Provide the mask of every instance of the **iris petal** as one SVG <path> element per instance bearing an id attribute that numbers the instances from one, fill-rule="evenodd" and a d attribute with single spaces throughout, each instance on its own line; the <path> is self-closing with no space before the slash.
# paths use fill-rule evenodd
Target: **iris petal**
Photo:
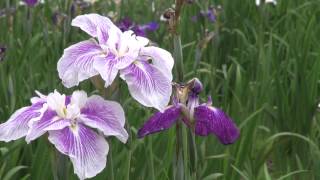
<path id="1" fill-rule="evenodd" d="M 205 105 L 201 105 L 197 107 L 196 106 L 194 114 L 195 120 L 195 133 L 198 135 L 202 136 L 206 136 L 210 134 L 212 134 L 216 135 L 219 140 L 222 144 L 231 144 L 235 142 L 238 138 L 240 134 L 239 130 L 238 129 L 231 119 L 231 118 L 226 115 L 221 109 L 210 106 Z"/>
<path id="2" fill-rule="evenodd" d="M 78 27 L 90 35 L 90 36 L 98 38 L 98 39 L 101 44 L 105 44 L 107 41 L 109 37 L 108 31 L 112 28 L 116 30 L 117 33 L 121 33 L 121 30 L 116 27 L 109 18 L 96 14 L 86 14 L 84 15 L 80 15 L 73 19 L 71 25 L 74 26 Z"/>
<path id="3" fill-rule="evenodd" d="M 152 60 L 152 64 L 158 68 L 171 82 L 172 78 L 172 71 L 174 63 L 174 61 L 172 55 L 167 51 L 157 47 L 152 46 L 148 47 L 145 47 L 141 48 L 140 55 L 150 57 Z"/>
<path id="4" fill-rule="evenodd" d="M 171 80 L 166 77 L 158 68 L 151 64 L 149 64 L 145 61 L 137 61 L 128 67 L 120 71 L 120 75 L 122 79 L 123 79 L 127 82 L 131 96 L 144 106 L 150 107 L 154 107 L 162 112 L 169 102 L 172 91 Z"/>
<path id="5" fill-rule="evenodd" d="M 99 173 L 105 168 L 106 164 L 106 156 L 108 153 L 109 148 L 108 144 L 104 138 L 96 133 L 92 130 L 82 124 L 79 124 L 72 129 L 69 127 L 65 127 L 63 130 L 49 131 L 49 141 L 62 153 L 69 156 L 72 162 L 74 167 L 74 171 L 80 179 L 90 178 L 95 176 Z"/>
<path id="6" fill-rule="evenodd" d="M 0 124 L 0 140 L 3 141 L 8 142 L 14 140 L 16 140 L 24 136 L 26 136 L 27 133 L 29 128 L 28 124 L 32 119 L 41 117 L 42 115 L 41 110 L 43 106 L 43 102 L 38 102 L 28 107 L 24 107 L 18 110 L 10 117 L 8 121 L 2 124 Z"/>
<path id="7" fill-rule="evenodd" d="M 82 122 L 88 126 L 99 129 L 107 136 L 115 136 L 124 143 L 128 140 L 128 134 L 124 127 L 125 121 L 125 117 L 124 112 L 120 104 L 116 102 L 104 100 L 104 99 L 98 96 L 92 95 L 94 96 L 89 97 L 85 106 L 81 111 L 82 116 L 81 117 Z"/>
<path id="8" fill-rule="evenodd" d="M 181 114 L 181 109 L 179 105 L 171 105 L 166 108 L 162 114 L 162 112 L 158 112 L 153 115 L 143 126 L 138 132 L 138 137 L 141 138 L 147 135 L 151 134 L 168 129 L 169 128 L 177 121 Z"/>
<path id="9" fill-rule="evenodd" d="M 26 136 L 26 140 L 28 144 L 29 143 L 35 139 L 41 136 L 45 133 L 50 130 L 57 130 L 62 129 L 66 127 L 71 125 L 69 120 L 58 118 L 56 112 L 51 110 L 46 110 L 48 111 L 45 111 L 42 117 L 38 120 L 31 123 L 29 123 L 30 128 Z"/>
<path id="10" fill-rule="evenodd" d="M 57 66 L 58 71 L 60 79 L 62 79 L 64 85 L 69 88 L 78 85 L 80 81 L 82 81 L 98 74 L 98 73 L 93 67 L 94 58 L 101 56 L 102 50 L 98 44 L 92 39 L 91 40 L 83 41 L 79 43 L 73 45 L 64 50 L 63 56 L 59 60 Z"/>

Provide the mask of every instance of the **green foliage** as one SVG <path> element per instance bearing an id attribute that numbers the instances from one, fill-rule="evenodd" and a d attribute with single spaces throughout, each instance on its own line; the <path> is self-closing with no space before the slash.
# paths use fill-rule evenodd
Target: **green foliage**
<path id="1" fill-rule="evenodd" d="M 184 80 L 197 76 L 203 83 L 206 91 L 202 95 L 202 101 L 206 102 L 206 95 L 212 95 L 214 105 L 223 108 L 231 116 L 241 129 L 241 137 L 234 145 L 222 146 L 214 136 L 195 138 L 197 157 L 195 167 L 187 161 L 187 179 L 201 179 L 205 180 L 222 179 L 230 180 L 247 179 L 273 179 L 284 180 L 307 179 L 320 179 L 320 115 L 317 109 L 319 101 L 320 55 L 320 0 L 278 0 L 278 5 L 267 4 L 257 7 L 253 0 L 199 0 L 192 4 L 186 4 L 182 11 L 180 29 L 183 57 Z M 0 17 L 0 44 L 7 47 L 4 61 L 0 63 L 0 121 L 5 122 L 15 110 L 29 104 L 29 98 L 35 95 L 34 90 L 38 90 L 45 94 L 56 89 L 69 94 L 73 89 L 83 89 L 90 93 L 96 93 L 90 82 L 82 82 L 79 88 L 65 89 L 59 80 L 56 68 L 56 64 L 64 49 L 72 44 L 88 38 L 86 34 L 71 26 L 71 0 L 47 1 L 31 9 L 20 5 L 18 0 L 1 0 L 0 9 L 15 7 L 15 13 Z M 111 151 L 108 156 L 107 168 L 93 179 L 130 179 L 141 180 L 145 179 L 158 180 L 174 179 L 175 141 L 175 128 L 138 140 L 136 134 L 137 130 L 152 113 L 152 109 L 143 107 L 133 100 L 128 93 L 126 84 L 120 83 L 121 92 L 120 101 L 124 108 L 131 136 L 128 144 L 124 145 L 112 138 L 108 139 Z M 55 179 L 57 155 L 52 146 L 44 136 L 28 145 L 23 140 L 7 143 L 0 142 L 0 179 L 21 179 L 30 180 Z M 102 1 L 89 8 L 76 13 L 96 12 L 106 15 L 111 12 L 119 14 L 114 18 L 129 17 L 140 24 L 154 20 L 159 21 L 161 13 L 171 6 L 174 1 L 148 0 L 123 0 L 119 6 L 111 1 Z M 166 24 L 162 22 L 159 30 L 148 35 L 151 40 L 173 53 L 173 37 L 169 34 Z M 194 23 L 190 18 L 211 5 L 221 5 L 216 22 L 212 23 L 203 18 Z M 77 179 L 69 160 L 63 167 L 66 172 L 67 179 Z M 64 20 L 58 25 L 53 24 L 52 16 L 56 10 L 65 14 Z M 188 149 L 184 154 L 185 158 L 192 155 Z M 196 176 L 190 173 L 196 168 Z"/>

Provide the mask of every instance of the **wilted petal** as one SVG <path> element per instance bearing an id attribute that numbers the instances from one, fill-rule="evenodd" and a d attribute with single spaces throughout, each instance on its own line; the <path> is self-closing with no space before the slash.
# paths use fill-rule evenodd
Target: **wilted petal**
<path id="1" fill-rule="evenodd" d="M 10 117 L 8 121 L 2 124 L 0 124 L 0 141 L 5 141 L 7 142 L 18 139 L 26 135 L 28 131 L 29 127 L 28 126 L 28 122 L 35 118 L 41 117 L 42 115 L 41 110 L 43 107 L 43 103 L 40 102 L 28 107 L 24 107 L 18 110 Z"/>
<path id="2" fill-rule="evenodd" d="M 100 43 L 105 44 L 107 41 L 109 37 L 108 31 L 112 28 L 116 29 L 117 30 L 116 32 L 121 34 L 121 30 L 116 27 L 109 18 L 96 14 L 86 14 L 84 15 L 80 15 L 73 19 L 71 25 L 75 26 L 80 28 L 91 36 L 93 37 L 97 37 L 98 38 Z"/>
<path id="3" fill-rule="evenodd" d="M 168 129 L 169 128 L 176 122 L 181 114 L 181 109 L 179 105 L 171 105 L 166 108 L 163 113 L 159 112 L 155 113 L 143 126 L 138 132 L 138 137 L 141 138 L 147 135 L 151 134 Z"/>
<path id="4" fill-rule="evenodd" d="M 57 130 L 62 129 L 66 127 L 71 125 L 69 120 L 62 119 L 58 117 L 56 112 L 48 109 L 48 110 L 44 112 L 43 116 L 38 120 L 29 122 L 28 125 L 30 128 L 26 136 L 26 140 L 28 144 L 29 143 L 35 139 L 41 136 L 45 133 L 50 130 Z"/>
<path id="5" fill-rule="evenodd" d="M 202 136 L 206 136 L 210 134 L 215 134 L 222 144 L 231 144 L 235 142 L 239 136 L 239 134 L 240 134 L 238 129 L 231 119 L 231 118 L 226 115 L 221 109 L 205 105 L 201 105 L 197 107 L 196 106 L 194 115 L 195 119 L 195 133 L 198 135 Z"/>
<path id="6" fill-rule="evenodd" d="M 90 178 L 95 176 L 99 173 L 105 168 L 106 164 L 106 156 L 108 153 L 109 147 L 106 141 L 103 137 L 99 135 L 89 128 L 88 128 L 81 124 L 79 124 L 72 128 L 66 126 L 63 130 L 49 131 L 49 141 L 62 153 L 69 156 L 72 162 L 74 167 L 74 171 L 80 179 Z"/>
<path id="7" fill-rule="evenodd" d="M 64 50 L 64 54 L 63 55 L 58 62 L 57 68 L 58 70 L 59 76 L 65 86 L 69 88 L 78 85 L 80 81 L 82 81 L 98 74 L 98 73 L 93 67 L 94 58 L 102 55 L 103 52 L 99 45 L 92 39 L 91 40 L 83 41 L 79 43 L 73 45 Z"/>
<path id="8" fill-rule="evenodd" d="M 128 140 L 128 134 L 124 127 L 125 121 L 125 117 L 124 112 L 120 104 L 116 102 L 104 100 L 101 96 L 93 96 L 89 97 L 84 108 L 81 111 L 81 118 L 82 122 L 88 126 L 99 129 L 107 136 L 115 136 L 124 143 Z"/>
<path id="9" fill-rule="evenodd" d="M 174 63 L 173 57 L 172 57 L 171 53 L 163 49 L 157 47 L 151 46 L 149 47 L 145 47 L 141 48 L 140 55 L 142 56 L 146 56 L 152 59 L 152 63 L 171 81 L 172 79 L 172 70 Z"/>
<path id="10" fill-rule="evenodd" d="M 150 107 L 154 107 L 162 112 L 169 102 L 172 91 L 171 80 L 166 77 L 158 68 L 151 64 L 149 64 L 145 61 L 136 61 L 127 68 L 120 71 L 121 78 L 127 82 L 131 96 L 144 106 Z"/>

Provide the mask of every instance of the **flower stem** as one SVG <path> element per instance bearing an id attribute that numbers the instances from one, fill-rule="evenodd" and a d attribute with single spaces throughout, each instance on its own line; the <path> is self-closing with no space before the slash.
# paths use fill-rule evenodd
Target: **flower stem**
<path id="1" fill-rule="evenodd" d="M 183 55 L 182 50 L 181 39 L 179 34 L 177 30 L 179 22 L 179 16 L 182 4 L 182 0 L 177 0 L 176 2 L 176 6 L 179 5 L 176 9 L 175 15 L 172 20 L 173 20 L 173 27 L 171 27 L 173 36 L 174 53 L 175 65 L 175 70 L 176 78 L 178 82 L 183 82 L 184 78 L 183 63 Z M 178 180 L 184 180 L 185 178 L 184 163 L 185 165 L 183 153 L 184 152 L 183 139 L 183 134 L 184 136 L 182 129 L 181 122 L 178 122 L 176 126 L 176 151 L 175 172 L 175 179 Z"/>

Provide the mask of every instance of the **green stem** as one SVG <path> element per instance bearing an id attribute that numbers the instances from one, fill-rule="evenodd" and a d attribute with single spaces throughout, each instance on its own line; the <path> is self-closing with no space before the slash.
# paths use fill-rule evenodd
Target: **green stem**
<path id="1" fill-rule="evenodd" d="M 68 179 L 68 176 L 67 157 L 56 150 L 54 150 L 52 162 L 52 165 L 54 173 L 54 180 L 61 180 Z"/>

